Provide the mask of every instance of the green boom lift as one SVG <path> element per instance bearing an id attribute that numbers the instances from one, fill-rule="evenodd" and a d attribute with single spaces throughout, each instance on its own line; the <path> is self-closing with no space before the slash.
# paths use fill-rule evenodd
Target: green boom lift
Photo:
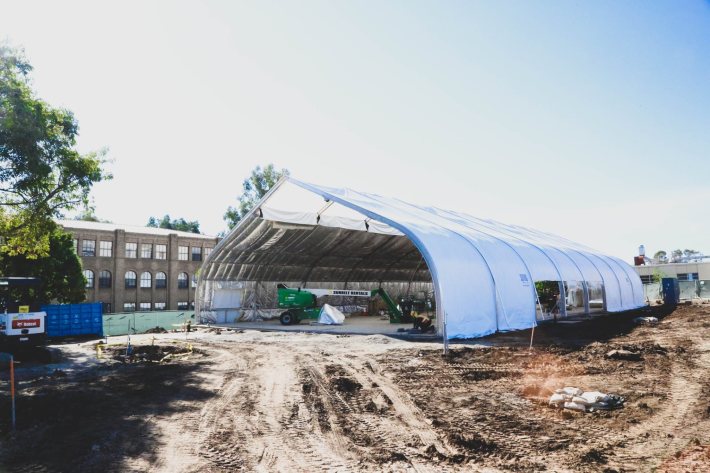
<path id="1" fill-rule="evenodd" d="M 323 289 L 290 288 L 282 284 L 278 284 L 278 307 L 285 310 L 280 317 L 280 322 L 284 325 L 298 324 L 302 320 L 319 318 L 320 308 L 317 303 L 317 298 L 323 296 L 365 297 L 370 298 L 379 295 L 388 307 L 387 311 L 390 319 L 390 323 L 403 323 L 402 311 L 383 288 L 371 290 Z"/>

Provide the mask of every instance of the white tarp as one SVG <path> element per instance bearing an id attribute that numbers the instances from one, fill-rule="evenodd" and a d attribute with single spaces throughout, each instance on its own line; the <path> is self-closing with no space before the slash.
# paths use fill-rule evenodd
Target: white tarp
<path id="1" fill-rule="evenodd" d="M 342 325 L 345 320 L 345 315 L 341 311 L 334 307 L 328 304 L 324 304 L 321 309 L 319 316 L 318 322 L 319 324 L 336 325 Z"/>

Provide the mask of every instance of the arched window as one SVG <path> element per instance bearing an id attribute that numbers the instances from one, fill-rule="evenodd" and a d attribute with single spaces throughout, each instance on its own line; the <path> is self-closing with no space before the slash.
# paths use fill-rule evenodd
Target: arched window
<path id="1" fill-rule="evenodd" d="M 158 288 L 166 288 L 167 286 L 167 278 L 165 273 L 163 272 L 157 272 L 155 278 L 155 287 Z"/>
<path id="2" fill-rule="evenodd" d="M 93 288 L 94 286 L 94 272 L 91 270 L 85 270 L 84 269 L 83 274 L 86 280 L 86 284 L 85 287 L 88 288 Z"/>
<path id="3" fill-rule="evenodd" d="M 141 272 L 140 283 L 140 287 L 143 288 L 151 288 L 152 284 L 152 276 L 150 272 L 143 272 L 142 274 Z"/>
<path id="4" fill-rule="evenodd" d="M 198 276 L 197 274 L 193 274 L 192 279 L 191 287 L 196 289 L 198 280 Z"/>
<path id="5" fill-rule="evenodd" d="M 183 272 L 184 273 L 179 273 L 178 278 L 178 288 L 180 289 L 184 289 L 188 287 L 188 274 Z"/>
<path id="6" fill-rule="evenodd" d="M 99 274 L 99 287 L 102 288 L 111 288 L 112 282 L 112 276 L 110 272 L 106 270 L 102 270 Z"/>
<path id="7" fill-rule="evenodd" d="M 129 289 L 134 288 L 136 288 L 136 284 L 137 278 L 136 273 L 132 271 L 127 271 L 125 274 L 125 288 Z"/>

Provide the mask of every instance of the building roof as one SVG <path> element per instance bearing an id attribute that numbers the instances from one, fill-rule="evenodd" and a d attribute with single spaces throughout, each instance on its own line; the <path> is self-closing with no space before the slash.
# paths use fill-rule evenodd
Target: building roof
<path id="1" fill-rule="evenodd" d="M 171 234 L 176 234 L 180 237 L 189 238 L 215 240 L 217 237 L 206 235 L 168 229 L 121 224 L 98 222 L 75 220 L 57 220 L 58 224 L 65 228 L 70 229 L 96 231 L 109 231 L 122 230 L 127 233 L 136 234 L 140 234 L 158 236 L 167 236 Z"/>
<path id="2" fill-rule="evenodd" d="M 482 336 L 493 332 L 529 328 L 536 324 L 537 299 L 534 281 L 565 281 L 578 287 L 603 288 L 606 309 L 612 313 L 644 306 L 643 288 L 638 274 L 625 262 L 563 238 L 539 231 L 436 208 L 415 205 L 396 199 L 345 189 L 314 185 L 289 177 L 281 180 L 247 216 L 220 243 L 203 265 L 203 280 L 242 281 L 356 282 L 413 281 L 431 278 L 436 294 L 438 316 L 445 320 L 448 338 Z"/>

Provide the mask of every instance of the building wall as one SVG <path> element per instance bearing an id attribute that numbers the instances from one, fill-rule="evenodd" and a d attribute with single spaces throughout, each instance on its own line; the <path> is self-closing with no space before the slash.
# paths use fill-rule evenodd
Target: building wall
<path id="1" fill-rule="evenodd" d="M 640 276 L 652 276 L 656 270 L 658 271 L 666 277 L 677 277 L 678 274 L 689 274 L 698 273 L 698 280 L 710 280 L 710 262 L 699 262 L 697 263 L 675 263 L 652 265 L 634 266 L 634 268 Z"/>
<path id="2" fill-rule="evenodd" d="M 150 310 L 160 310 L 156 304 L 165 303 L 165 310 L 178 310 L 178 303 L 186 303 L 188 308 L 194 307 L 195 293 L 196 288 L 193 280 L 206 256 L 205 251 L 215 247 L 219 239 L 197 235 L 190 237 L 173 233 L 165 235 L 144 234 L 117 229 L 112 231 L 75 228 L 64 225 L 64 230 L 72 234 L 84 269 L 93 271 L 94 277 L 93 286 L 86 289 L 86 300 L 90 302 L 101 302 L 111 306 L 104 306 L 104 312 L 121 312 L 134 309 L 123 308 L 125 303 L 135 303 L 135 310 L 140 310 L 140 303 L 150 303 Z M 101 289 L 99 282 L 100 272 L 105 270 L 111 272 L 111 287 Z M 83 251 L 84 240 L 95 241 L 95 256 L 84 256 Z M 136 272 L 136 288 L 126 288 L 125 276 L 128 271 Z M 112 242 L 111 256 L 100 256 L 101 241 Z M 126 243 L 137 243 L 137 258 L 126 257 Z M 165 272 L 167 280 L 165 288 L 156 288 L 156 276 L 157 272 Z M 158 244 L 167 245 L 166 259 L 157 259 L 156 248 Z M 141 288 L 141 275 L 148 271 L 151 275 L 150 288 Z M 179 273 L 187 273 L 188 279 L 187 288 L 178 288 L 178 277 Z M 152 254 L 150 258 L 141 257 L 142 244 L 151 244 Z M 179 250 L 181 246 L 188 247 L 188 260 L 179 260 Z M 193 261 L 192 248 L 200 248 L 201 261 Z"/>

